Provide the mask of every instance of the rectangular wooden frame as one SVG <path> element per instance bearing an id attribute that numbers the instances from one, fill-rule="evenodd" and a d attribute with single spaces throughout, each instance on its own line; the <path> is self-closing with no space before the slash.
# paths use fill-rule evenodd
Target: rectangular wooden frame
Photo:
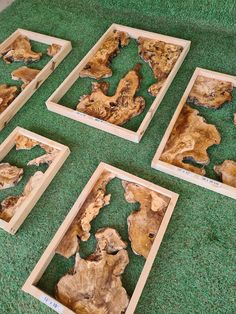
<path id="1" fill-rule="evenodd" d="M 159 34 L 137 29 L 116 24 L 112 24 L 111 26 L 104 34 L 87 54 L 64 81 L 49 98 L 46 102 L 47 107 L 49 110 L 78 121 L 120 137 L 134 142 L 139 143 L 151 120 L 169 87 L 184 60 L 190 48 L 191 42 L 186 40 L 176 38 Z M 65 95 L 79 77 L 80 72 L 84 67 L 92 56 L 96 53 L 104 41 L 110 34 L 113 30 L 123 31 L 128 33 L 130 37 L 136 39 L 141 36 L 153 39 L 161 40 L 170 43 L 180 45 L 184 48 L 175 65 L 169 75 L 145 116 L 137 131 L 128 130 L 121 126 L 116 125 L 88 115 L 59 104 L 59 100 Z"/>
<path id="2" fill-rule="evenodd" d="M 152 161 L 152 168 L 159 170 L 190 182 L 204 187 L 216 192 L 230 197 L 236 199 L 236 188 L 230 186 L 212 179 L 194 173 L 190 171 L 184 169 L 162 161 L 161 162 L 160 158 L 175 124 L 192 88 L 197 76 L 202 75 L 211 78 L 232 82 L 233 86 L 236 87 L 236 77 L 229 75 L 216 72 L 200 68 L 196 68 L 190 81 L 179 103 L 175 112 L 165 133 L 163 137 Z"/>
<path id="3" fill-rule="evenodd" d="M 50 307 L 59 313 L 68 314 L 75 313 L 59 302 L 39 289 L 36 285 L 50 263 L 55 254 L 56 249 L 75 217 L 103 171 L 109 171 L 115 174 L 120 180 L 125 180 L 139 184 L 165 195 L 171 199 L 157 235 L 155 239 L 138 281 L 135 289 L 129 303 L 126 314 L 134 313 L 135 309 L 144 287 L 153 263 L 161 243 L 170 219 L 178 198 L 178 194 L 175 193 L 135 176 L 105 163 L 101 162 L 81 193 L 77 200 L 61 225 L 50 243 L 37 264 L 25 283 L 22 289 Z"/>
<path id="4" fill-rule="evenodd" d="M 5 41 L 0 44 L 0 56 L 2 51 L 10 45 L 19 35 L 27 36 L 30 40 L 38 42 L 49 45 L 54 44 L 60 45 L 61 48 L 44 67 L 32 81 L 24 89 L 0 115 L 0 129 L 1 131 L 12 118 L 21 108 L 32 95 L 47 78 L 55 69 L 72 49 L 71 42 L 69 41 L 34 32 L 29 31 L 24 29 L 17 29 L 13 34 L 8 37 Z"/>
<path id="5" fill-rule="evenodd" d="M 58 154 L 51 164 L 44 173 L 43 177 L 39 185 L 34 189 L 26 200 L 19 207 L 17 211 L 9 222 L 0 219 L 0 227 L 11 234 L 15 234 L 18 229 L 24 221 L 34 206 L 48 186 L 69 155 L 70 151 L 68 147 L 44 137 L 37 134 L 29 131 L 20 127 L 16 127 L 13 131 L 0 146 L 0 161 L 6 156 L 15 145 L 15 139 L 18 135 L 22 135 L 30 138 L 39 142 L 50 146 L 59 150 Z"/>

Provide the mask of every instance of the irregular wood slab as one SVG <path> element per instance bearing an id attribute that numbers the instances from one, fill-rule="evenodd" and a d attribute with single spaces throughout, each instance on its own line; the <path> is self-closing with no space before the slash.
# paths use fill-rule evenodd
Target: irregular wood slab
<path id="1" fill-rule="evenodd" d="M 159 229 L 166 210 L 169 202 L 169 198 L 164 196 L 145 187 L 126 181 L 121 181 L 125 191 L 125 198 L 127 202 L 132 203 L 140 202 L 140 208 L 129 216 L 127 220 L 128 224 L 128 228 L 129 238 L 131 242 L 131 247 L 135 254 L 141 255 L 146 258 L 148 255 L 156 236 Z"/>
<path id="2" fill-rule="evenodd" d="M 188 97 L 187 101 L 188 103 L 209 108 L 217 109 L 221 107 L 224 103 L 232 100 L 233 85 L 231 82 L 223 81 L 203 76 L 199 75 L 196 79 Z"/>
<path id="3" fill-rule="evenodd" d="M 109 66 L 111 59 L 116 56 L 119 51 L 119 47 L 127 46 L 129 42 L 129 36 L 127 33 L 118 31 L 115 30 L 104 42 L 99 49 L 95 54 L 85 66 L 83 70 L 80 73 L 80 77 L 89 77 L 93 78 L 98 79 L 109 77 L 112 75 L 112 71 Z"/>
<path id="4" fill-rule="evenodd" d="M 11 63 L 17 61 L 21 61 L 27 64 L 28 63 L 39 61 L 42 55 L 42 53 L 35 52 L 31 50 L 31 45 L 29 39 L 25 36 L 20 35 L 11 45 L 4 50 L 1 54 L 3 56 L 3 60 L 7 63 Z"/>
<path id="5" fill-rule="evenodd" d="M 39 171 L 36 171 L 33 176 L 31 176 L 24 189 L 23 193 L 20 195 L 14 196 L 10 196 L 1 202 L 0 211 L 0 219 L 7 221 L 5 222 L 9 222 L 19 208 L 23 203 L 30 195 L 33 190 L 37 187 L 43 176 L 43 172 Z"/>
<path id="6" fill-rule="evenodd" d="M 204 167 L 200 168 L 196 165 L 185 163 L 190 161 L 203 166 L 207 165 L 210 161 L 207 151 L 209 147 L 215 144 L 219 144 L 221 140 L 221 137 L 218 131 L 214 125 L 206 123 L 205 119 L 198 115 L 198 111 L 193 109 L 185 104 L 181 112 L 169 138 L 166 145 L 165 149 L 160 158 L 163 161 L 185 169 L 196 173 L 201 175 L 205 175 Z"/>
<path id="7" fill-rule="evenodd" d="M 223 183 L 227 184 L 231 186 L 236 187 L 236 162 L 232 160 L 226 160 L 220 165 L 218 165 L 214 167 L 215 172 L 221 177 Z"/>
<path id="8" fill-rule="evenodd" d="M 62 46 L 55 44 L 53 44 L 47 48 L 47 54 L 52 57 L 54 56 L 60 51 L 61 47 Z"/>
<path id="9" fill-rule="evenodd" d="M 127 73 L 125 77 L 120 81 L 114 96 L 107 96 L 109 84 L 105 82 L 97 83 L 92 83 L 92 93 L 88 95 L 81 97 L 80 101 L 76 109 L 81 112 L 85 113 L 89 115 L 106 121 L 118 125 L 122 125 L 128 121 L 132 118 L 142 113 L 145 107 L 145 101 L 143 97 L 135 97 L 136 91 L 138 90 L 140 83 L 140 76 L 139 74 L 140 64 L 137 64 L 135 68 Z"/>
<path id="10" fill-rule="evenodd" d="M 17 86 L 9 86 L 5 84 L 0 84 L 0 113 L 2 113 L 11 103 L 16 97 L 18 93 L 18 89 Z"/>
<path id="11" fill-rule="evenodd" d="M 38 145 L 38 142 L 23 135 L 18 135 L 15 140 L 16 150 L 22 150 L 20 149 L 29 150 L 31 149 L 37 145 Z"/>
<path id="12" fill-rule="evenodd" d="M 28 162 L 27 165 L 34 165 L 38 166 L 41 164 L 46 164 L 50 165 L 58 155 L 59 151 L 59 150 L 34 140 L 22 135 L 20 135 L 15 139 L 16 149 L 16 150 L 20 150 L 22 149 L 29 150 L 38 145 L 45 150 L 46 154 L 45 154 L 34 159 Z"/>
<path id="13" fill-rule="evenodd" d="M 101 208 L 109 204 L 111 195 L 106 195 L 106 187 L 109 182 L 116 176 L 110 172 L 104 171 L 96 183 L 89 195 L 80 209 L 77 215 L 57 248 L 56 252 L 67 258 L 71 257 L 73 255 L 78 252 L 79 248 L 80 241 L 87 241 L 90 236 L 91 223 L 94 218 L 99 214 Z"/>
<path id="14" fill-rule="evenodd" d="M 144 61 L 149 63 L 150 67 L 151 67 L 155 77 L 158 81 L 149 87 L 149 93 L 154 96 L 158 96 L 157 95 L 164 83 L 169 74 L 173 68 L 181 53 L 184 47 L 172 44 L 157 40 L 147 38 L 143 37 L 138 37 L 138 50 L 139 54 Z"/>
<path id="15" fill-rule="evenodd" d="M 11 74 L 13 80 L 21 80 L 23 83 L 21 87 L 22 90 L 37 76 L 40 71 L 41 70 L 25 67 L 27 66 L 23 66 L 13 71 Z"/>
<path id="16" fill-rule="evenodd" d="M 122 285 L 121 276 L 129 262 L 128 254 L 126 250 L 125 251 L 126 245 L 122 240 L 116 230 L 111 228 L 105 228 L 97 232 L 95 236 L 97 240 L 97 247 L 95 252 L 86 259 L 82 259 L 77 253 L 75 265 L 72 271 L 71 271 L 60 279 L 56 287 L 56 298 L 63 304 L 78 314 L 120 314 L 124 312 L 128 305 L 129 299 L 126 291 Z"/>
<path id="17" fill-rule="evenodd" d="M 12 187 L 13 187 L 18 184 L 18 182 L 22 179 L 23 173 L 23 169 L 15 166 L 13 166 L 8 163 L 0 163 L 0 190 L 5 189 Z"/>

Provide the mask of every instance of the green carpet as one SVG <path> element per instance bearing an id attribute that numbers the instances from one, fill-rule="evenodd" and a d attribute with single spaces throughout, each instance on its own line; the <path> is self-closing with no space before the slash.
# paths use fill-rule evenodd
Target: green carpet
<path id="1" fill-rule="evenodd" d="M 32 297 L 20 291 L 22 286 L 100 161 L 106 162 L 179 193 L 180 197 L 136 311 L 143 314 L 168 313 L 236 313 L 236 278 L 235 274 L 236 254 L 235 236 L 236 232 L 236 206 L 233 200 L 152 169 L 151 161 L 175 109 L 196 66 L 236 75 L 235 1 L 228 1 L 169 1 L 119 1 L 33 0 L 17 0 L 13 5 L 0 14 L 0 43 L 18 27 L 71 40 L 74 48 L 70 54 L 16 115 L 4 130 L 0 132 L 1 143 L 17 125 L 23 127 L 69 146 L 71 150 L 71 154 L 16 235 L 12 236 L 0 230 L 0 314 L 14 314 L 55 313 Z M 161 104 L 140 144 L 132 143 L 48 111 L 44 103 L 52 93 L 113 22 L 191 40 L 192 44 L 188 55 Z M 209 150 L 212 162 L 207 169 L 208 176 L 215 177 L 211 166 L 226 159 L 236 159 L 236 132 L 232 122 L 232 115 L 236 110 L 236 99 L 219 111 L 200 110 L 201 114 L 211 123 L 215 123 L 222 135 L 222 144 Z M 93 230 L 106 225 L 111 225 L 117 228 L 125 239 L 127 238 L 125 222 L 127 216 L 137 205 L 125 203 L 119 180 L 113 180 L 107 188 L 112 194 L 112 204 L 103 209 L 93 225 Z M 111 83 L 110 94 L 114 91 L 118 80 L 140 59 L 133 55 L 136 47 L 133 41 L 130 46 L 124 48 L 111 65 L 115 75 L 107 81 Z M 62 258 L 56 257 L 39 283 L 40 287 L 51 293 L 58 276 L 62 275 L 73 264 L 73 260 L 68 261 L 67 266 Z M 132 292 L 141 269 L 143 261 L 138 257 L 132 257 L 132 263 L 124 276 L 124 283 L 128 292 Z M 73 108 L 81 94 L 89 89 L 90 79 L 83 84 L 77 82 L 60 102 Z M 16 162 L 18 166 L 24 166 L 25 161 L 40 153 L 37 148 L 29 152 L 11 152 L 5 160 Z M 152 79 L 151 72 L 147 64 L 142 63 L 142 75 L 146 77 L 141 86 L 140 93 L 145 97 L 148 107 L 152 99 L 144 90 Z M 10 65 L 8 73 L 3 72 L 3 65 L 0 63 L 0 83 L 9 82 Z M 94 240 L 92 237 L 87 246 L 82 245 L 84 257 L 94 249 Z M 125 126 L 130 129 L 136 129 L 140 122 L 139 116 Z M 23 181 L 12 192 L 19 193 L 23 187 Z M 26 178 L 32 174 L 36 168 L 26 169 Z M 0 200 L 9 194 L 1 192 Z M 46 49 L 38 45 L 37 49 Z"/>

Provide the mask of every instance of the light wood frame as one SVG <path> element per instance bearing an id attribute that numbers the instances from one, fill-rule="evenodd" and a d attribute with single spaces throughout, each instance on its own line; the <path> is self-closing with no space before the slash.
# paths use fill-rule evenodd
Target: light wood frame
<path id="1" fill-rule="evenodd" d="M 62 224 L 55 235 L 32 272 L 25 283 L 22 289 L 50 307 L 59 313 L 68 314 L 75 313 L 63 305 L 52 297 L 48 295 L 37 287 L 36 288 L 37 283 L 40 279 L 53 258 L 56 250 L 60 242 L 82 206 L 98 179 L 105 170 L 115 174 L 116 177 L 122 180 L 125 180 L 139 184 L 164 195 L 170 198 L 170 202 L 169 204 L 157 235 L 152 246 L 132 296 L 125 314 L 133 314 L 144 287 L 153 263 L 160 246 L 168 224 L 175 206 L 179 195 L 152 183 L 135 176 L 105 163 L 101 162 L 83 190 L 75 203 Z"/>
<path id="2" fill-rule="evenodd" d="M 72 49 L 71 42 L 69 41 L 34 32 L 29 31 L 24 29 L 17 29 L 13 34 L 8 37 L 5 41 L 0 44 L 0 56 L 2 51 L 6 49 L 9 45 L 21 35 L 26 36 L 31 40 L 34 41 L 49 45 L 54 44 L 60 45 L 62 47 L 41 70 L 37 75 L 20 93 L 4 111 L 0 115 L 0 129 L 1 131 L 12 118 L 21 108 L 32 95 L 47 78 L 55 69 L 67 55 Z"/>
<path id="3" fill-rule="evenodd" d="M 192 172 L 187 170 L 165 162 L 161 161 L 160 157 L 163 152 L 170 135 L 178 118 L 183 107 L 187 100 L 189 94 L 198 75 L 200 75 L 211 78 L 231 82 L 235 88 L 236 86 L 236 76 L 233 76 L 212 71 L 200 68 L 196 68 L 192 77 L 179 103 L 175 112 L 165 133 L 163 137 L 152 161 L 152 168 L 159 170 L 185 180 L 192 183 L 196 184 L 209 189 L 216 192 L 230 197 L 236 199 L 236 188 L 233 187 L 220 182 Z"/>
<path id="4" fill-rule="evenodd" d="M 120 137 L 134 142 L 139 143 L 144 133 L 147 128 L 170 85 L 184 60 L 190 48 L 191 41 L 176 38 L 159 34 L 137 29 L 116 24 L 112 24 L 111 26 L 104 34 L 87 54 L 64 81 L 49 98 L 46 102 L 47 108 L 51 111 L 81 122 Z M 153 39 L 159 40 L 178 45 L 182 45 L 183 49 L 177 61 L 161 89 L 144 118 L 137 131 L 136 132 L 125 128 L 91 116 L 86 114 L 59 104 L 60 99 L 65 95 L 79 77 L 81 71 L 90 59 L 97 51 L 101 45 L 111 33 L 111 32 L 115 30 L 126 32 L 131 36 L 129 37 L 136 39 L 141 36 Z"/>
<path id="5" fill-rule="evenodd" d="M 68 147 L 44 137 L 37 134 L 29 131 L 20 127 L 16 127 L 13 131 L 0 146 L 0 162 L 6 156 L 15 145 L 15 140 L 17 136 L 22 135 L 39 142 L 45 144 L 60 151 L 44 173 L 42 178 L 40 182 L 36 188 L 32 190 L 32 191 L 25 201 L 21 204 L 14 215 L 8 223 L 0 218 L 0 227 L 11 234 L 15 234 L 18 229 L 24 221 L 34 206 L 48 186 L 69 155 L 70 151 Z"/>

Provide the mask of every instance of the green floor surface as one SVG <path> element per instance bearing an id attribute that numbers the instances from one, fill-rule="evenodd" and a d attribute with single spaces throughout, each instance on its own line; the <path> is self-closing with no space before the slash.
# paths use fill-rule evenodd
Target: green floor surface
<path id="1" fill-rule="evenodd" d="M 94 1 L 17 0 L 14 4 L 0 14 L 0 43 L 19 27 L 46 34 L 72 40 L 73 50 L 55 71 L 15 116 L 5 129 L 0 132 L 1 143 L 17 125 L 23 127 L 69 146 L 72 153 L 15 236 L 0 231 L 0 314 L 15 314 L 54 313 L 50 309 L 32 297 L 22 292 L 21 287 L 45 249 L 100 161 L 106 162 L 179 193 L 180 197 L 136 311 L 137 314 L 176 313 L 236 313 L 236 247 L 235 243 L 236 225 L 236 206 L 234 200 L 162 173 L 150 168 L 151 161 L 169 122 L 196 66 L 236 75 L 236 58 L 235 1 L 143 1 Z M 191 40 L 192 44 L 188 55 L 162 102 L 142 140 L 138 145 L 48 111 L 45 105 L 47 99 L 113 22 Z M 208 176 L 215 177 L 211 166 L 226 159 L 236 159 L 236 131 L 232 123 L 232 116 L 236 109 L 236 99 L 226 107 L 218 112 L 211 112 L 201 108 L 200 113 L 210 122 L 216 124 L 222 135 L 222 145 L 209 150 L 212 162 L 207 169 Z M 105 211 L 110 209 L 107 223 L 111 224 L 113 219 L 122 233 L 128 211 L 134 209 L 120 197 L 121 189 L 118 182 L 111 182 L 109 189 L 114 193 L 114 201 L 95 222 L 93 229 L 105 224 Z M 118 80 L 135 64 L 127 57 L 135 51 L 135 43 L 123 49 L 112 64 L 114 76 L 108 80 L 111 84 L 110 94 L 114 91 Z M 47 279 L 55 280 L 57 268 L 63 273 L 65 265 L 58 259 L 53 260 L 50 273 L 40 282 L 40 286 L 52 291 L 53 286 Z M 125 274 L 124 282 L 131 293 L 140 270 L 141 262 L 132 264 L 130 279 Z M 84 92 L 78 83 L 78 91 L 75 85 L 61 101 L 74 107 L 80 95 Z M 143 62 L 142 73 L 147 78 L 140 90 L 149 105 L 152 99 L 143 88 L 152 80 L 150 69 Z M 127 128 L 136 129 L 140 121 L 139 117 L 127 124 Z M 0 63 L 0 77 L 3 84 L 6 76 Z M 18 153 L 12 152 L 8 159 L 14 161 Z M 22 152 L 19 166 L 28 157 Z M 117 222 L 118 213 L 123 220 Z M 5 194 L 1 192 L 0 199 L 4 198 Z M 89 89 L 89 85 L 85 84 L 84 89 Z M 90 249 L 95 245 L 91 240 Z"/>

